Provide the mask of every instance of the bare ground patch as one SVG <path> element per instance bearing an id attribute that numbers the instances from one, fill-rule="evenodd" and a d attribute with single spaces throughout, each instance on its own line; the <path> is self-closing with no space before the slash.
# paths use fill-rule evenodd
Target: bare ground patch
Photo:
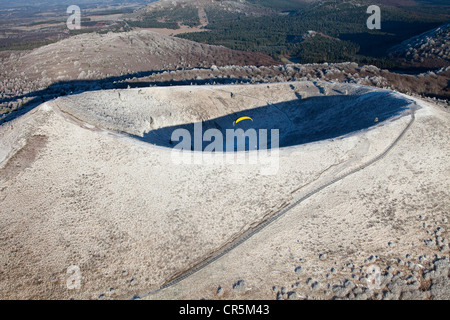
<path id="1" fill-rule="evenodd" d="M 0 170 L 0 174 L 5 180 L 9 180 L 15 177 L 21 172 L 32 165 L 36 159 L 39 154 L 39 151 L 47 145 L 48 137 L 44 135 L 34 135 L 28 139 L 26 145 L 10 158 L 4 167 Z"/>

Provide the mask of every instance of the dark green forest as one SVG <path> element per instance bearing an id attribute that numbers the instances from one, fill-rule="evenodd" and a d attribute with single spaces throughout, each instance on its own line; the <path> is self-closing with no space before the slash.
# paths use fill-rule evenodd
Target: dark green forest
<path id="1" fill-rule="evenodd" d="M 436 27 L 446 22 L 449 16 L 428 13 L 381 5 L 381 30 L 369 30 L 365 24 L 369 16 L 366 12 L 368 6 L 362 5 L 358 6 L 348 3 L 333 1 L 320 5 L 309 6 L 293 1 L 282 1 L 277 4 L 275 0 L 253 1 L 277 9 L 290 10 L 282 15 L 276 14 L 256 17 L 240 13 L 235 13 L 219 10 L 215 5 L 205 9 L 209 20 L 208 31 L 183 34 L 178 37 L 209 44 L 221 45 L 234 49 L 256 51 L 266 53 L 277 59 L 284 57 L 300 63 L 353 61 L 365 63 L 369 62 L 380 67 L 395 67 L 395 63 L 386 59 L 386 51 L 393 46 L 411 37 Z M 317 36 L 305 39 L 301 37 L 309 30 L 317 31 Z"/>

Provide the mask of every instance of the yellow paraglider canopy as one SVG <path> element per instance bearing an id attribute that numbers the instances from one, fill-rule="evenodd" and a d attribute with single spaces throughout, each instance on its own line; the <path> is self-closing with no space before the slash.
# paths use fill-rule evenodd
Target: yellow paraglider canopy
<path id="1" fill-rule="evenodd" d="M 253 119 L 247 116 L 243 116 L 245 117 L 241 117 L 236 120 L 233 124 L 234 125 L 244 120 L 249 120 L 253 121 Z"/>

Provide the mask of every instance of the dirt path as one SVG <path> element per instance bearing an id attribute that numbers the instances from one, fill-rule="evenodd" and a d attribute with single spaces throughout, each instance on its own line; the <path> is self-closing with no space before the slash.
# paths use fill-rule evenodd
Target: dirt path
<path id="1" fill-rule="evenodd" d="M 199 18 L 200 22 L 200 26 L 202 27 L 206 27 L 209 23 L 209 21 L 206 13 L 204 9 L 204 7 L 199 6 L 198 11 Z"/>
<path id="2" fill-rule="evenodd" d="M 270 218 L 244 233 L 241 237 L 234 241 L 223 246 L 216 252 L 211 254 L 209 258 L 203 261 L 196 266 L 192 268 L 187 272 L 174 278 L 174 279 L 160 287 L 160 288 L 142 295 L 133 297 L 133 299 L 140 299 L 156 293 L 167 288 L 171 287 L 201 270 L 222 257 L 271 224 L 277 220 L 299 204 L 328 187 L 343 179 L 368 167 L 384 158 L 399 142 L 415 121 L 415 110 L 411 109 L 411 118 L 407 125 L 393 142 L 380 154 L 376 157 L 360 166 L 354 169 L 349 172 L 345 173 L 313 190 L 302 197 L 294 201 L 290 204 L 283 204 L 279 212 Z"/>

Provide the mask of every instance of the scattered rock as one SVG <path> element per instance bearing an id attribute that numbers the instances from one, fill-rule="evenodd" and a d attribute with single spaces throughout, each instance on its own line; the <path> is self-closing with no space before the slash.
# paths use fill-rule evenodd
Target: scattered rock
<path id="1" fill-rule="evenodd" d="M 286 295 L 288 295 L 288 300 L 297 300 L 299 299 L 299 295 L 294 291 L 293 291 L 291 292 L 290 292 Z"/>
<path id="2" fill-rule="evenodd" d="M 233 286 L 233 290 L 238 293 L 244 293 L 247 289 L 247 288 L 246 284 L 244 280 L 238 280 Z"/>
<path id="3" fill-rule="evenodd" d="M 299 275 L 302 274 L 303 274 L 303 270 L 301 266 L 299 266 L 295 268 L 295 273 Z"/>

